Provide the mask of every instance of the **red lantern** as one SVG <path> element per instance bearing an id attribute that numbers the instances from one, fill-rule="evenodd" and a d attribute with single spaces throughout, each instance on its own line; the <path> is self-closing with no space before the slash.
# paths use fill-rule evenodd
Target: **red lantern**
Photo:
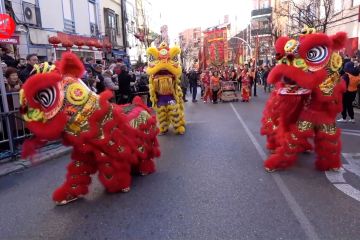
<path id="1" fill-rule="evenodd" d="M 77 40 L 73 43 L 77 46 L 78 46 L 78 50 L 79 48 L 80 50 L 85 43 L 83 40 Z"/>
<path id="2" fill-rule="evenodd" d="M 48 38 L 48 42 L 54 46 L 55 49 L 59 43 L 60 45 L 61 41 L 57 36 L 52 36 Z"/>
<path id="3" fill-rule="evenodd" d="M 90 49 L 91 50 L 93 50 L 93 48 L 95 45 L 96 44 L 95 41 L 91 40 L 88 40 L 86 44 Z"/>
<path id="4" fill-rule="evenodd" d="M 72 41 L 68 40 L 65 40 L 62 44 L 62 46 L 66 48 L 66 49 L 68 52 L 73 45 L 74 45 Z"/>
<path id="5" fill-rule="evenodd" d="M 109 52 L 112 48 L 112 47 L 111 43 L 105 43 L 104 46 Z"/>
<path id="6" fill-rule="evenodd" d="M 94 45 L 96 48 L 101 49 L 102 48 L 102 44 L 100 42 L 96 41 Z"/>

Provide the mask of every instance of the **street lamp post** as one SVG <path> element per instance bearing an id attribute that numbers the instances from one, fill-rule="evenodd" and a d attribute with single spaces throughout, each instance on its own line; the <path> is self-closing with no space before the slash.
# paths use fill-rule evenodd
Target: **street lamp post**
<path id="1" fill-rule="evenodd" d="M 248 48 L 250 52 L 250 58 L 252 58 L 252 49 L 250 45 L 247 41 L 242 38 L 234 36 L 232 37 L 230 37 L 229 41 L 232 39 L 237 39 L 243 42 L 244 44 L 245 42 L 245 44 Z"/>

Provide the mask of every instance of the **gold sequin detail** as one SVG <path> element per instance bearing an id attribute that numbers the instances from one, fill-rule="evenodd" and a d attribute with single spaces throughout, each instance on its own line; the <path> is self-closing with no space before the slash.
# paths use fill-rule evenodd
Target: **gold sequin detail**
<path id="1" fill-rule="evenodd" d="M 313 123 L 306 121 L 298 121 L 297 126 L 299 131 L 302 132 L 303 132 L 313 129 Z"/>
<path id="2" fill-rule="evenodd" d="M 65 130 L 66 132 L 76 136 L 81 132 L 85 131 L 89 129 L 89 126 L 88 119 L 93 112 L 97 109 L 99 108 L 98 105 L 98 99 L 97 95 L 92 94 L 88 99 L 83 108 L 69 120 L 69 122 Z"/>
<path id="3" fill-rule="evenodd" d="M 149 118 L 151 117 L 149 113 L 146 111 L 141 111 L 138 116 L 138 117 L 130 121 L 130 123 L 131 127 L 135 128 L 139 128 L 140 125 L 146 123 Z"/>
<path id="4" fill-rule="evenodd" d="M 322 124 L 318 126 L 318 131 L 325 133 L 329 135 L 335 135 L 337 130 L 336 126 L 334 125 L 336 124 Z"/>
<path id="5" fill-rule="evenodd" d="M 292 132 L 291 137 L 293 140 L 298 140 L 298 139 L 295 134 L 294 135 Z"/>
<path id="6" fill-rule="evenodd" d="M 292 144 L 288 144 L 289 149 L 295 149 L 296 147 L 296 145 Z"/>
<path id="7" fill-rule="evenodd" d="M 75 165 L 76 167 L 80 167 L 81 166 L 81 162 L 77 161 L 76 160 Z"/>
<path id="8" fill-rule="evenodd" d="M 333 93 L 335 86 L 339 81 L 340 80 L 340 76 L 338 72 L 336 72 L 331 75 L 324 81 L 319 85 L 319 87 L 324 96 L 331 96 Z"/>

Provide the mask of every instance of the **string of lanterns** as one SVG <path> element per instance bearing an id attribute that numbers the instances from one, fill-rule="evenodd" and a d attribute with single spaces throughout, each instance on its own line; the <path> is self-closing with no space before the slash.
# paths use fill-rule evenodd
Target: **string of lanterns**
<path id="1" fill-rule="evenodd" d="M 79 39 L 73 41 L 69 39 L 60 39 L 60 38 L 56 36 L 52 36 L 48 38 L 48 42 L 55 48 L 58 48 L 61 43 L 62 48 L 63 46 L 68 52 L 74 45 L 78 47 L 78 49 L 82 49 L 84 45 L 85 46 L 89 47 L 90 50 L 94 50 L 94 48 L 97 48 L 98 50 L 103 49 L 109 51 L 111 51 L 112 47 L 111 43 L 106 43 L 104 42 L 102 43 L 98 41 L 94 40 L 91 39 L 86 41 Z"/>

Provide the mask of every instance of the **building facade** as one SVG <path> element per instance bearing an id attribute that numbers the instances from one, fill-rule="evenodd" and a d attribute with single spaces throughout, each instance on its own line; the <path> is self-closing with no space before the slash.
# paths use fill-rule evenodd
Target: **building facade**
<path id="1" fill-rule="evenodd" d="M 273 9 L 271 0 L 253 0 L 253 9 L 251 13 L 251 22 L 250 26 L 251 32 L 251 46 L 253 50 L 252 56 L 256 61 L 259 66 L 264 63 L 267 64 L 269 63 L 272 57 L 273 41 L 272 29 L 273 17 Z"/>
<path id="2" fill-rule="evenodd" d="M 99 0 L 28 0 L 24 1 L 18 0 L 5 0 L 6 11 L 14 18 L 17 26 L 15 36 L 19 36 L 19 43 L 17 49 L 17 57 L 24 57 L 28 54 L 32 53 L 36 53 L 41 61 L 54 61 L 62 55 L 60 54 L 68 49 L 82 57 L 91 56 L 99 60 L 103 58 L 103 43 L 108 42 L 106 34 L 101 34 L 101 22 L 99 4 Z M 49 43 L 49 37 L 56 37 L 60 42 L 56 44 Z"/>
<path id="3" fill-rule="evenodd" d="M 360 0 L 334 0 L 334 8 L 333 6 L 334 11 L 333 16 L 331 22 L 328 26 L 326 32 L 329 34 L 334 34 L 340 31 L 345 31 L 348 36 L 348 40 L 345 49 L 342 50 L 342 52 L 350 57 L 356 56 L 360 57 L 359 50 L 359 40 L 360 34 L 359 30 L 360 24 L 359 25 L 360 19 Z"/>
<path id="4" fill-rule="evenodd" d="M 195 67 L 196 69 L 196 64 L 198 64 L 199 60 L 199 54 L 201 47 L 201 36 L 202 32 L 200 27 L 188 29 L 179 34 L 179 44 L 182 50 L 181 54 L 183 67 L 187 70 L 189 70 Z"/>

